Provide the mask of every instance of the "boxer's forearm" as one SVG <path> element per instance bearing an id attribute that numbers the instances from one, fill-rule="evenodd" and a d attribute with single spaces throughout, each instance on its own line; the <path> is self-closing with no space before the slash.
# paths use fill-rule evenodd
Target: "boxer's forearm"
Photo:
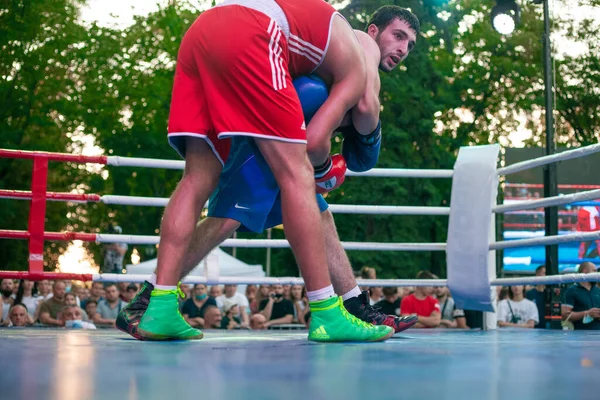
<path id="1" fill-rule="evenodd" d="M 369 135 L 376 129 L 379 121 L 379 114 L 380 106 L 379 99 L 374 95 L 368 96 L 366 94 L 352 110 L 352 122 L 357 132 L 363 135 Z"/>

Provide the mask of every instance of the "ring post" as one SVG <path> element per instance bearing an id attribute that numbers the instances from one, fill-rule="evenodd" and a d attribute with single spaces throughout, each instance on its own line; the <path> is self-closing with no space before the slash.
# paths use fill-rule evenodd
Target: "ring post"
<path id="1" fill-rule="evenodd" d="M 44 239 L 46 204 L 47 179 L 48 171 L 48 158 L 42 155 L 38 155 L 33 158 L 32 180 L 31 187 L 31 198 L 28 225 L 29 237 L 29 272 L 43 274 L 43 261 Z"/>
<path id="2" fill-rule="evenodd" d="M 447 242 L 447 266 L 448 286 L 458 308 L 494 313 L 494 301 L 490 284 L 492 263 L 489 248 L 492 229 L 491 222 L 492 208 L 497 196 L 498 184 L 497 162 L 500 147 L 496 145 L 461 147 L 454 168 Z"/>

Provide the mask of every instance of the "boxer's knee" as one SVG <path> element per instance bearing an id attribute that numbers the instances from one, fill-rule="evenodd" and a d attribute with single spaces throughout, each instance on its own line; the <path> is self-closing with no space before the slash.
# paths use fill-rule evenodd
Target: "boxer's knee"
<path id="1" fill-rule="evenodd" d="M 300 144 L 283 142 L 272 140 L 257 139 L 256 142 L 261 152 L 268 164 L 281 190 L 285 191 L 288 189 L 300 190 L 310 193 L 311 188 L 314 192 L 314 171 L 306 152 L 306 145 Z"/>
<path id="2" fill-rule="evenodd" d="M 191 185 L 206 185 L 210 184 L 216 186 L 222 169 L 222 165 L 210 146 L 203 138 L 196 138 L 188 137 L 186 140 L 185 166 L 183 180 L 186 180 L 186 184 Z"/>

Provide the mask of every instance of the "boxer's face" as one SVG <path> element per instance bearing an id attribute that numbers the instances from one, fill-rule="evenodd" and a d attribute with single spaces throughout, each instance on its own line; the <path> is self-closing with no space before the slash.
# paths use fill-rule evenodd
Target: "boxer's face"
<path id="1" fill-rule="evenodd" d="M 369 26 L 368 31 L 369 35 L 374 38 L 379 47 L 381 54 L 381 59 L 379 67 L 383 72 L 390 72 L 402 62 L 408 55 L 414 46 L 416 41 L 416 33 L 406 21 L 396 18 L 384 29 L 380 30 L 374 25 Z"/>

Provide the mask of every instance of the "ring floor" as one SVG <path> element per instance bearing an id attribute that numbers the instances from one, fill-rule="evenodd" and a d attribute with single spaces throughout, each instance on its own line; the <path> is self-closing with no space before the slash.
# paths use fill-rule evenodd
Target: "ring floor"
<path id="1" fill-rule="evenodd" d="M 461 331 L 437 330 L 411 330 L 398 334 L 384 343 L 317 344 L 306 341 L 306 332 L 231 332 L 207 331 L 204 340 L 189 342 L 139 342 L 115 330 L 77 331 L 18 328 L 0 330 L 0 351 L 3 367 L 0 373 L 0 399 L 21 399 L 253 399 L 414 399 L 599 399 L 598 383 L 600 379 L 600 332 L 536 330 Z"/>

